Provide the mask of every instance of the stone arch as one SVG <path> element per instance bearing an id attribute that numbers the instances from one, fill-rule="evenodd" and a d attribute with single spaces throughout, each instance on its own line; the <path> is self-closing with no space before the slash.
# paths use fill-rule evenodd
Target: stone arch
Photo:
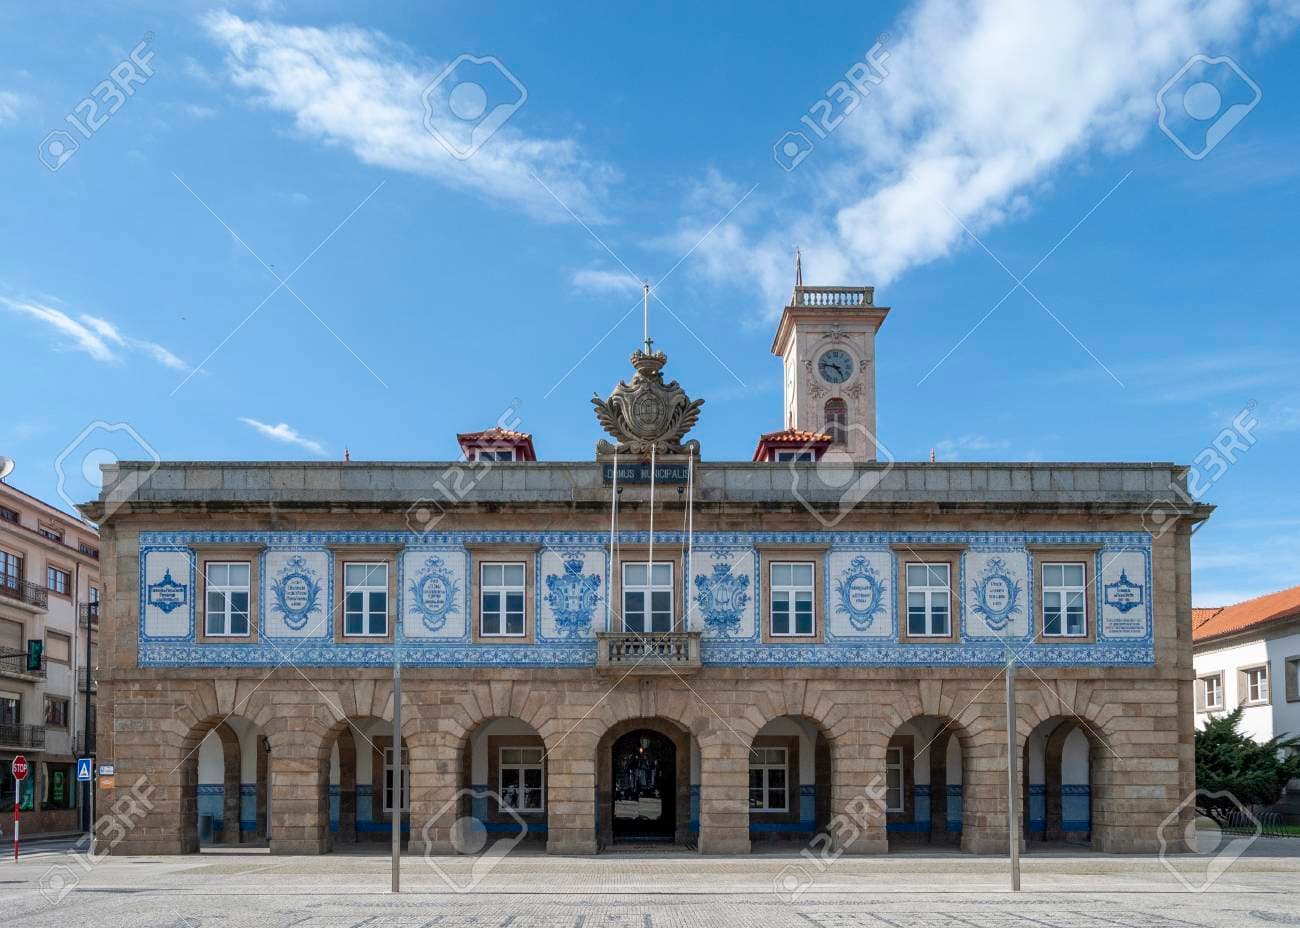
<path id="1" fill-rule="evenodd" d="M 672 744 L 675 768 L 672 772 L 674 788 L 672 797 L 663 797 L 664 802 L 672 801 L 674 821 L 673 843 L 687 846 L 693 844 L 699 828 L 699 789 L 697 777 L 700 754 L 690 728 L 675 720 L 662 716 L 624 718 L 608 726 L 595 744 L 596 793 L 595 812 L 598 847 L 605 848 L 614 844 L 615 820 L 614 748 L 626 737 L 642 731 L 657 734 Z"/>
<path id="2" fill-rule="evenodd" d="M 523 832 L 523 840 L 546 840 L 552 801 L 550 760 L 545 739 L 533 724 L 517 716 L 494 715 L 480 720 L 457 739 L 455 810 L 459 820 L 472 822 L 477 833 L 514 835 Z M 449 836 L 454 849 L 464 851 L 465 835 L 455 831 Z"/>
<path id="3" fill-rule="evenodd" d="M 316 771 L 315 798 L 319 816 L 323 817 L 325 850 L 342 850 L 366 843 L 387 842 L 391 840 L 393 816 L 384 810 L 389 789 L 389 756 L 386 752 L 392 747 L 392 709 L 390 700 L 381 706 L 359 706 L 366 714 L 337 716 L 321 734 L 315 760 Z M 401 749 L 404 755 L 403 774 L 407 784 L 408 806 L 415 800 L 411 774 L 414 757 L 410 735 L 419 728 L 419 719 L 407 719 L 404 711 Z M 410 809 L 402 814 L 403 841 L 409 840 Z"/>
<path id="4" fill-rule="evenodd" d="M 966 850 L 971 815 L 967 792 L 973 770 L 972 759 L 976 751 L 976 739 L 966 725 L 949 715 L 923 711 L 896 724 L 887 744 L 883 778 L 888 848 L 892 851 L 919 845 L 960 845 Z"/>
<path id="5" fill-rule="evenodd" d="M 1079 716 L 1062 714 L 1042 720 L 1023 738 L 1022 803 L 1023 832 L 1027 849 L 1052 843 L 1069 843 L 1093 846 L 1093 824 L 1094 786 L 1106 746 L 1096 729 Z"/>
<path id="6" fill-rule="evenodd" d="M 241 815 L 241 775 L 243 753 L 241 741 L 230 722 L 236 718 L 252 732 L 259 733 L 257 726 L 248 717 L 213 713 L 197 717 L 188 706 L 176 719 L 188 727 L 180 739 L 170 774 L 176 781 L 177 817 L 175 824 L 178 840 L 177 853 L 192 853 L 200 850 L 200 816 L 211 817 L 215 834 L 203 836 L 205 843 L 238 843 Z M 215 739 L 220 782 L 201 782 L 200 761 L 213 753 L 211 738 Z M 263 791 L 268 780 L 258 780 Z M 220 833 L 216 833 L 216 822 L 220 822 Z M 209 779 L 217 779 L 209 773 Z"/>
<path id="7" fill-rule="evenodd" d="M 817 834 L 827 832 L 831 817 L 833 771 L 840 755 L 822 723 L 804 714 L 785 713 L 772 717 L 753 735 L 749 758 L 747 792 L 750 842 L 772 845 L 793 841 L 805 844 Z M 777 776 L 781 781 L 778 789 L 773 781 Z"/>

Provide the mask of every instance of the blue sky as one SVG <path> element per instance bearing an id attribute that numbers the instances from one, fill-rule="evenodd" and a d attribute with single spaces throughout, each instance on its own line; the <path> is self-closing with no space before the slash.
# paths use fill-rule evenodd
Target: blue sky
<path id="1" fill-rule="evenodd" d="M 550 12 L 512 4 L 122 4 L 95 14 L 72 4 L 0 9 L 0 167 L 6 180 L 0 212 L 1 452 L 18 460 L 10 483 L 51 501 L 75 490 L 91 446 L 138 458 L 137 440 L 169 459 L 355 459 L 452 459 L 456 432 L 492 425 L 513 401 L 542 458 L 590 460 L 599 431 L 587 400 L 625 376 L 640 334 L 638 277 L 657 281 L 651 328 L 675 378 L 706 403 L 696 434 L 708 459 L 749 459 L 758 433 L 781 426 L 780 363 L 769 354 L 774 323 L 792 282 L 792 250 L 803 248 L 807 283 L 869 283 L 892 312 L 878 340 L 879 437 L 899 460 L 1094 460 L 1202 460 L 1203 497 L 1220 509 L 1194 541 L 1195 602 L 1220 605 L 1298 582 L 1300 510 L 1292 483 L 1300 426 L 1293 277 L 1298 244 L 1296 8 L 1291 2 L 1144 2 L 1088 12 L 1080 5 L 920 3 L 819 5 L 799 10 L 737 4 L 577 5 Z M 457 115 L 484 104 L 454 87 L 479 83 L 500 125 L 467 158 Z M 1234 420 L 1251 422 L 1250 447 L 1225 468 L 1203 453 Z M 799 138 L 781 165 L 773 149 L 792 130 Z M 131 426 L 96 435 L 96 421 Z"/>

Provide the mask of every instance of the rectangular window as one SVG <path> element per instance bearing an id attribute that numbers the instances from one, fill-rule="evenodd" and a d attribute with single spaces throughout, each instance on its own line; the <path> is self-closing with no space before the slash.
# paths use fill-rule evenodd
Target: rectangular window
<path id="1" fill-rule="evenodd" d="M 13 726 L 23 723 L 22 717 L 21 698 L 0 695 L 0 725 Z"/>
<path id="2" fill-rule="evenodd" d="M 1244 692 L 1244 703 L 1249 704 L 1264 704 L 1269 702 L 1268 667 L 1266 665 L 1248 669 L 1243 672 Z"/>
<path id="3" fill-rule="evenodd" d="M 61 544 L 63 540 L 63 532 L 55 529 L 42 525 L 38 527 L 38 534 L 47 539 Z"/>
<path id="4" fill-rule="evenodd" d="M 1043 598 L 1043 636 L 1048 637 L 1082 637 L 1087 635 L 1086 608 L 1086 571 L 1084 563 L 1043 563 L 1042 568 Z"/>
<path id="5" fill-rule="evenodd" d="M 640 633 L 672 631 L 673 626 L 673 562 L 656 562 L 651 565 L 645 562 L 629 562 L 623 564 L 623 581 L 622 590 L 624 631 Z"/>
<path id="6" fill-rule="evenodd" d="M 383 753 L 384 769 L 383 811 L 391 816 L 394 809 L 393 801 L 394 779 L 393 763 L 394 753 L 392 748 L 385 748 Z M 401 763 L 399 797 L 402 811 L 409 811 L 409 790 L 410 780 L 409 753 L 404 749 L 401 753 Z"/>
<path id="7" fill-rule="evenodd" d="M 904 812 L 903 788 L 904 784 L 903 769 L 903 752 L 901 747 L 887 748 L 886 761 L 886 812 Z"/>
<path id="8" fill-rule="evenodd" d="M 246 636 L 249 632 L 250 588 L 251 566 L 249 562 L 207 562 L 204 567 L 205 587 L 205 633 L 210 636 Z"/>
<path id="9" fill-rule="evenodd" d="M 344 636 L 382 637 L 388 635 L 388 606 L 389 584 L 388 564 L 384 562 L 345 562 L 343 566 L 344 576 Z"/>
<path id="10" fill-rule="evenodd" d="M 79 542 L 78 549 L 81 553 L 93 558 L 98 559 L 100 555 L 99 549 L 84 542 Z"/>
<path id="11" fill-rule="evenodd" d="M 1285 697 L 1288 702 L 1300 701 L 1300 656 L 1287 658 L 1284 665 L 1285 681 Z"/>
<path id="12" fill-rule="evenodd" d="M 810 450 L 777 450 L 775 453 L 775 461 L 780 462 L 812 462 L 815 460 L 814 453 Z"/>
<path id="13" fill-rule="evenodd" d="M 65 664 L 71 663 L 71 636 L 55 632 L 47 632 L 45 640 L 45 659 Z"/>
<path id="14" fill-rule="evenodd" d="M 483 563 L 480 567 L 480 634 L 485 637 L 522 637 L 525 633 L 525 563 Z"/>
<path id="15" fill-rule="evenodd" d="M 68 711 L 69 703 L 67 699 L 59 697 L 46 696 L 45 707 L 45 722 L 46 726 L 64 729 L 68 728 Z"/>
<path id="16" fill-rule="evenodd" d="M 46 809 L 70 809 L 75 808 L 74 770 L 72 764 L 46 763 L 44 767 L 42 806 Z"/>
<path id="17" fill-rule="evenodd" d="M 770 626 L 772 636 L 812 636 L 815 632 L 814 587 L 814 564 L 810 562 L 791 563 L 775 562 L 770 565 Z"/>
<path id="18" fill-rule="evenodd" d="M 787 752 L 785 748 L 762 747 L 751 749 L 749 761 L 749 806 L 752 811 L 783 812 L 788 810 L 788 771 Z"/>
<path id="19" fill-rule="evenodd" d="M 70 573 L 54 567 L 47 567 L 47 590 L 66 595 L 70 584 Z"/>
<path id="20" fill-rule="evenodd" d="M 950 565 L 946 563 L 911 563 L 906 566 L 907 600 L 907 634 L 911 637 L 948 637 L 951 633 L 950 610 L 951 593 L 950 584 Z"/>
<path id="21" fill-rule="evenodd" d="M 501 747 L 499 755 L 499 793 L 502 805 L 523 812 L 542 812 L 544 807 L 544 749 L 540 747 Z"/>
<path id="22" fill-rule="evenodd" d="M 0 549 L 0 584 L 15 590 L 19 587 L 23 578 L 23 560 L 21 556 Z"/>
<path id="23" fill-rule="evenodd" d="M 515 454 L 515 449 L 474 449 L 474 461 L 512 462 L 516 459 Z"/>
<path id="24" fill-rule="evenodd" d="M 20 518 L 18 512 L 7 507 L 0 506 L 0 520 L 15 524 L 19 524 Z"/>
<path id="25" fill-rule="evenodd" d="M 1221 673 L 1201 678 L 1199 682 L 1202 687 L 1202 708 L 1206 711 L 1223 709 L 1223 690 Z"/>
<path id="26" fill-rule="evenodd" d="M 97 604 L 100 602 L 100 592 L 98 588 L 94 586 L 90 586 L 88 589 L 88 603 Z"/>

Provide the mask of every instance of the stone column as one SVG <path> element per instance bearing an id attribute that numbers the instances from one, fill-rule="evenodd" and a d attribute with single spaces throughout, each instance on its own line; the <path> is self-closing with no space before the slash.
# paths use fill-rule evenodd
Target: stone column
<path id="1" fill-rule="evenodd" d="M 327 851 L 329 840 L 328 759 L 322 764 L 322 736 L 318 732 L 281 730 L 268 732 L 270 747 L 270 849 L 273 854 L 319 854 Z"/>
<path id="2" fill-rule="evenodd" d="M 1004 721 L 967 739 L 971 744 L 963 743 L 963 827 L 961 847 L 964 851 L 981 854 L 1004 854 L 1008 852 L 1007 786 L 1007 763 Z M 1018 794 L 1014 800 L 1020 804 L 1023 800 Z"/>
<path id="3" fill-rule="evenodd" d="M 455 733 L 422 730 L 405 735 L 411 766 L 411 800 L 409 849 L 412 854 L 457 854 L 450 840 L 451 828 L 458 818 L 469 813 L 469 804 L 460 784 L 460 735 Z"/>
<path id="4" fill-rule="evenodd" d="M 357 808 L 356 791 L 357 753 L 354 735 L 350 727 L 340 733 L 337 740 L 339 763 L 339 829 L 337 835 L 337 844 L 354 844 L 357 838 L 356 825 L 356 812 Z"/>
<path id="5" fill-rule="evenodd" d="M 597 851 L 595 796 L 596 792 L 595 737 L 575 730 L 558 740 L 554 751 L 547 751 L 547 853 L 592 855 Z"/>
<path id="6" fill-rule="evenodd" d="M 746 854 L 750 852 L 748 797 L 749 747 L 731 731 L 711 732 L 700 739 L 701 766 L 699 851 L 705 854 Z"/>
<path id="7" fill-rule="evenodd" d="M 888 737 L 880 729 L 871 737 L 845 728 L 830 744 L 832 758 L 830 835 L 832 846 L 847 854 L 879 854 L 888 851 L 885 815 L 885 768 Z"/>

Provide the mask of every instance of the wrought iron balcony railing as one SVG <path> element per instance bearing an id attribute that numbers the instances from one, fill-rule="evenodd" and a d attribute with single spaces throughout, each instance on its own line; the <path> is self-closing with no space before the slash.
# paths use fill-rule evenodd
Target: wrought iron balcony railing
<path id="1" fill-rule="evenodd" d="M 873 302 L 874 287 L 801 286 L 797 286 L 794 291 L 792 302 L 793 306 L 834 307 L 870 306 Z"/>
<path id="2" fill-rule="evenodd" d="M 597 632 L 597 670 L 642 674 L 675 674 L 700 670 L 700 632 L 695 631 L 641 633 L 633 632 Z"/>
<path id="3" fill-rule="evenodd" d="M 41 657 L 39 670 L 28 670 L 28 655 L 26 651 L 0 648 L 0 674 L 33 677 L 42 677 L 46 675 L 45 660 Z"/>
<path id="4" fill-rule="evenodd" d="M 0 724 L 0 745 L 17 748 L 37 750 L 45 748 L 46 730 L 44 726 L 24 724 Z"/>
<path id="5" fill-rule="evenodd" d="M 0 573 L 0 595 L 21 601 L 33 606 L 44 609 L 48 607 L 48 597 L 46 588 L 25 580 L 15 575 L 7 573 Z"/>
<path id="6" fill-rule="evenodd" d="M 100 605 L 97 601 L 92 603 L 85 603 L 80 606 L 80 625 L 84 628 L 88 626 L 97 627 L 99 619 L 99 609 Z"/>

